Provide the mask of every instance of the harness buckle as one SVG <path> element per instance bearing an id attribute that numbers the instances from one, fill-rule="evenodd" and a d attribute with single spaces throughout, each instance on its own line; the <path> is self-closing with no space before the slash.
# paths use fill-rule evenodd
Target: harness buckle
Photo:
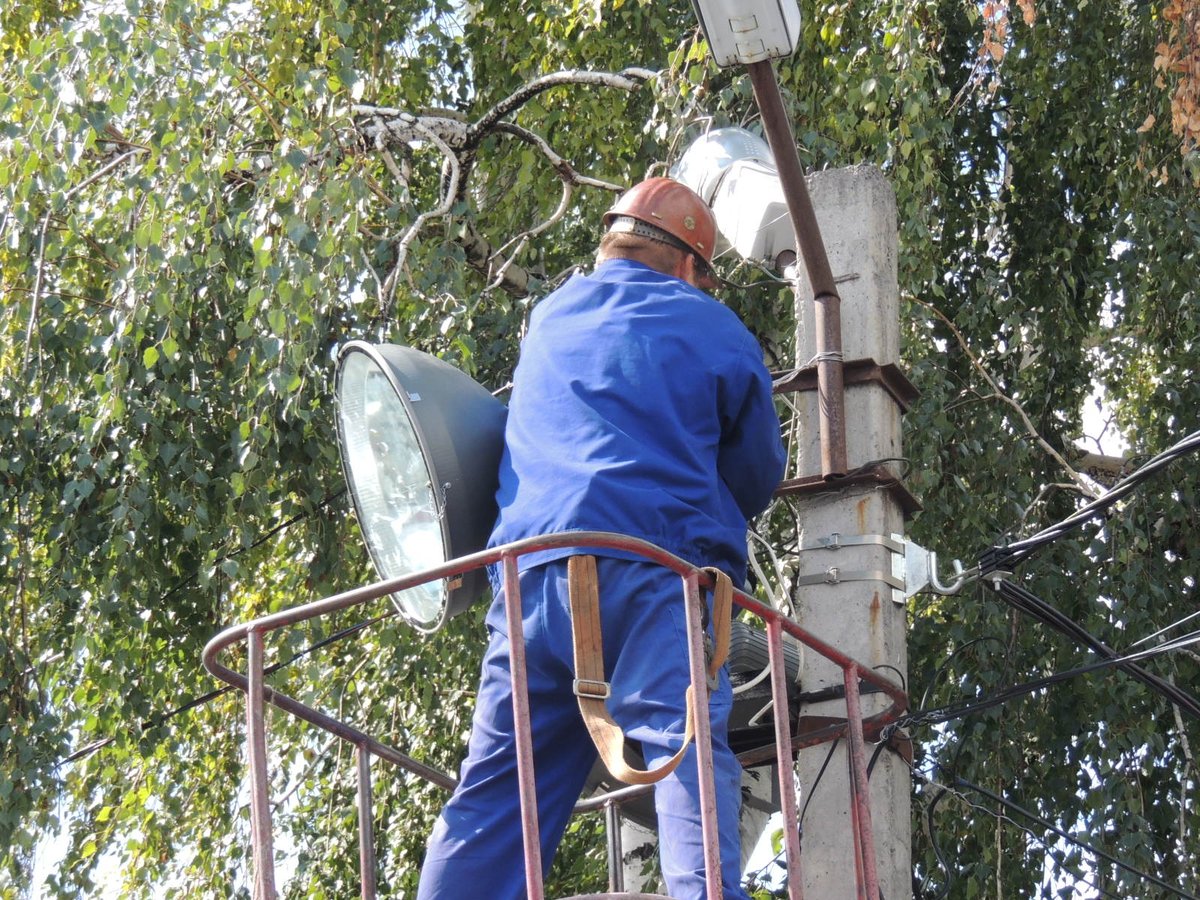
<path id="1" fill-rule="evenodd" d="M 611 686 L 609 682 L 587 679 L 574 679 L 573 684 L 573 691 L 576 696 L 581 698 L 607 700 L 611 695 Z"/>

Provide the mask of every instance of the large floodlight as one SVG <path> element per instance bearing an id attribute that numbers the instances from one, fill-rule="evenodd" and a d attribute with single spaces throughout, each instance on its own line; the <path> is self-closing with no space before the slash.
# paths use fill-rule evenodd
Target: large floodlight
<path id="1" fill-rule="evenodd" d="M 692 0 L 716 65 L 723 67 L 739 64 L 745 65 L 790 55 L 794 50 L 798 40 L 801 18 L 797 0 Z"/>
<path id="2" fill-rule="evenodd" d="M 739 128 L 720 128 L 704 134 L 691 144 L 671 171 L 671 176 L 695 190 L 712 208 L 719 229 L 718 254 L 730 247 L 742 257 L 780 270 L 795 257 L 795 235 L 774 157 L 766 141 L 748 130 Z"/>
<path id="3" fill-rule="evenodd" d="M 410 574 L 483 549 L 497 514 L 495 498 L 506 411 L 504 405 L 468 376 L 443 361 L 409 347 L 349 342 L 339 355 L 336 385 L 338 437 L 346 478 L 371 558 L 382 579 Z M 419 631 L 433 632 L 480 597 L 486 590 L 486 575 L 480 569 L 454 579 L 430 583 L 391 595 L 399 614 Z"/>

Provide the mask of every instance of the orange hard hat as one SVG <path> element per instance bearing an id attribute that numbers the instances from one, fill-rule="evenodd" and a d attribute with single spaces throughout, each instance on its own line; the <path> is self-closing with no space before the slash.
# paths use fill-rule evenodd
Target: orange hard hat
<path id="1" fill-rule="evenodd" d="M 710 269 L 717 235 L 717 226 L 712 210 L 699 195 L 685 185 L 670 178 L 654 177 L 637 184 L 622 195 L 602 219 L 606 229 L 626 231 L 679 246 L 697 255 Z M 650 229 L 638 228 L 638 223 L 649 225 Z"/>

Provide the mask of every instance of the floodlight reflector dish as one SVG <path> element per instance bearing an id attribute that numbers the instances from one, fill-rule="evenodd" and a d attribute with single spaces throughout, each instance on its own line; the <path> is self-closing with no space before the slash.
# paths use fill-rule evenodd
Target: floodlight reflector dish
<path id="1" fill-rule="evenodd" d="M 349 342 L 339 354 L 336 384 L 338 439 L 346 478 L 369 554 L 381 579 L 411 574 L 483 549 L 497 514 L 495 498 L 506 408 L 479 384 L 442 360 L 409 347 Z M 424 632 L 434 632 L 486 592 L 486 576 L 478 569 L 453 579 L 419 585 L 391 596 L 398 612 L 412 626 Z"/>
<path id="2" fill-rule="evenodd" d="M 761 137 L 743 128 L 725 127 L 706 132 L 691 144 L 670 172 L 671 177 L 691 188 L 711 206 L 720 183 L 731 166 L 740 161 L 757 161 L 774 168 L 774 157 L 767 142 Z"/>
<path id="3" fill-rule="evenodd" d="M 672 176 L 697 192 L 711 207 L 718 226 L 717 256 L 722 255 L 732 249 L 742 258 L 780 269 L 785 250 L 788 258 L 795 257 L 795 235 L 773 154 L 764 139 L 742 128 L 721 128 L 703 135 L 689 146 L 671 172 Z"/>

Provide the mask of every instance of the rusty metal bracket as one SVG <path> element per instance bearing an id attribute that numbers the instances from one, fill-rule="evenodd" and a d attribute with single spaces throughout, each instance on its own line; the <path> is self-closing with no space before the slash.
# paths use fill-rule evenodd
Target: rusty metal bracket
<path id="1" fill-rule="evenodd" d="M 893 398 L 903 411 L 907 411 L 919 396 L 919 391 L 895 364 L 879 364 L 872 358 L 863 358 L 843 362 L 844 386 L 877 383 Z M 818 389 L 816 365 L 783 372 L 772 373 L 773 389 L 775 394 L 813 391 Z"/>
<path id="2" fill-rule="evenodd" d="M 899 478 L 882 465 L 875 465 L 838 478 L 826 479 L 822 476 L 810 476 L 782 481 L 775 491 L 775 496 L 802 495 L 809 495 L 835 492 L 846 488 L 865 485 L 880 487 L 892 493 L 894 499 L 901 508 L 906 518 L 910 518 L 922 509 L 920 502 L 907 489 Z"/>

